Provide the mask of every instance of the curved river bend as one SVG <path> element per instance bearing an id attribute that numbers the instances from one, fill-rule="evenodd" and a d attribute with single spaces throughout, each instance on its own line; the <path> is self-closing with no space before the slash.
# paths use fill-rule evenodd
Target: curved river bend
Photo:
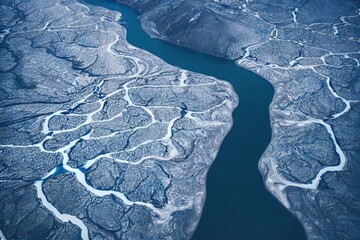
<path id="1" fill-rule="evenodd" d="M 224 141 L 216 159 L 208 173 L 207 184 L 207 196 L 201 220 L 193 238 L 195 240 L 201 240 L 224 239 L 228 240 L 251 239 L 265 239 L 288 240 L 305 239 L 304 231 L 301 225 L 266 189 L 263 183 L 262 177 L 258 170 L 258 161 L 271 139 L 271 133 L 268 107 L 271 102 L 273 94 L 273 89 L 269 82 L 255 74 L 239 67 L 232 61 L 200 53 L 158 40 L 150 38 L 142 29 L 135 10 L 110 0 L 84 0 L 86 3 L 104 7 L 114 11 L 120 11 L 126 24 L 128 42 L 135 46 L 150 52 L 172 65 L 192 71 L 216 77 L 230 82 L 239 96 L 240 100 L 239 106 L 233 113 L 234 126 Z"/>

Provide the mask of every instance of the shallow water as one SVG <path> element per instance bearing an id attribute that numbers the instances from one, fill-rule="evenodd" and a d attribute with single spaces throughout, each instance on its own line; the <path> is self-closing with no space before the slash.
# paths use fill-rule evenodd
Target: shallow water
<path id="1" fill-rule="evenodd" d="M 200 223 L 192 239 L 198 240 L 266 239 L 287 240 L 306 239 L 301 224 L 266 190 L 257 166 L 260 158 L 271 138 L 271 133 L 268 108 L 273 96 L 273 89 L 269 82 L 255 74 L 239 67 L 232 61 L 200 53 L 158 40 L 150 38 L 141 28 L 137 12 L 128 7 L 110 0 L 85 0 L 84 2 L 108 8 L 108 9 L 121 12 L 126 23 L 128 42 L 137 47 L 147 50 L 170 64 L 181 68 L 216 77 L 230 82 L 239 96 L 240 102 L 238 108 L 233 112 L 234 126 L 223 142 L 222 146 L 217 157 L 208 174 L 207 185 L 207 197 Z"/>

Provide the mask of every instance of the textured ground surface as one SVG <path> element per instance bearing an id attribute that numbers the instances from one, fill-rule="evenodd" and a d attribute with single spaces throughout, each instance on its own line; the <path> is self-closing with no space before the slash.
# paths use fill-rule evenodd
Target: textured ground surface
<path id="1" fill-rule="evenodd" d="M 125 30 L 120 24 L 120 14 L 100 8 L 88 7 L 71 0 L 32 0 L 28 1 L 1 1 L 0 99 L 0 238 L 19 239 L 185 239 L 190 237 L 198 221 L 204 199 L 205 175 L 216 155 L 222 141 L 232 124 L 231 114 L 237 103 L 237 97 L 229 84 L 206 76 L 184 71 L 168 65 L 152 55 L 129 45 L 125 39 Z"/>
<path id="2" fill-rule="evenodd" d="M 300 219 L 310 239 L 360 239 L 360 233 L 360 125 L 360 63 L 360 2 L 355 0 L 341 1 L 319 0 L 277 1 L 261 0 L 245 1 L 223 0 L 148 1 L 128 0 L 117 0 L 136 8 L 141 14 L 142 27 L 153 36 L 183 46 L 233 60 L 241 66 L 258 73 L 272 83 L 275 88 L 275 95 L 270 108 L 273 136 L 271 143 L 259 163 L 259 167 L 267 187 L 286 207 Z"/>

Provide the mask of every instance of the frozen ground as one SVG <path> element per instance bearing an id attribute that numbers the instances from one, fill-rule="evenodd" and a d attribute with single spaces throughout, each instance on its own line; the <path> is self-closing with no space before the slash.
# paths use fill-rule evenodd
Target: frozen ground
<path id="1" fill-rule="evenodd" d="M 223 139 L 232 126 L 231 114 L 238 101 L 236 94 L 228 83 L 209 77 L 172 67 L 156 57 L 127 43 L 125 28 L 120 25 L 120 14 L 102 8 L 83 5 L 74 0 L 32 0 L 28 1 L 2 1 L 0 9 L 1 20 L 0 111 L 0 238 L 17 239 L 185 239 L 191 236 L 199 220 L 205 196 L 205 175 L 215 157 Z"/>
<path id="2" fill-rule="evenodd" d="M 275 89 L 275 94 L 270 110 L 273 138 L 259 163 L 259 168 L 269 191 L 301 221 L 310 239 L 356 239 L 360 237 L 360 164 L 360 2 L 353 0 L 340 1 L 322 0 L 275 1 L 265 0 L 238 1 L 230 0 L 141 1 L 135 0 L 116 0 L 134 7 L 141 13 L 142 26 L 151 36 L 199 51 L 234 60 L 240 66 L 254 71 L 272 83 Z"/>

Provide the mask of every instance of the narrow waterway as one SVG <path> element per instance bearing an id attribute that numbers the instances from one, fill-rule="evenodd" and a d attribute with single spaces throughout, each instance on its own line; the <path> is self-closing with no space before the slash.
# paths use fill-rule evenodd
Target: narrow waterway
<path id="1" fill-rule="evenodd" d="M 266 80 L 251 72 L 236 66 L 234 62 L 200 53 L 158 40 L 150 38 L 142 29 L 135 10 L 111 0 L 84 0 L 85 3 L 101 6 L 112 10 L 121 12 L 126 23 L 128 42 L 137 47 L 147 50 L 170 64 L 181 68 L 216 77 L 230 82 L 239 96 L 240 104 L 233 114 L 234 126 L 225 139 L 218 155 L 208 174 L 207 185 L 207 196 L 201 220 L 193 238 L 195 240 L 215 240 L 265 239 L 288 240 L 305 239 L 304 231 L 301 225 L 265 188 L 257 166 L 259 160 L 270 140 L 271 133 L 268 108 L 273 96 L 273 88 Z"/>

